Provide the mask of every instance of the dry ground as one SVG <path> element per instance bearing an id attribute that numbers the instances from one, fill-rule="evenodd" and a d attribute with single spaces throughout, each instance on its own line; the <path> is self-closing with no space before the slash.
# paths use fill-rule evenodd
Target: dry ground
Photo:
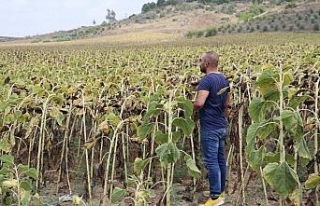
<path id="1" fill-rule="evenodd" d="M 224 206 L 228 206 L 243 205 L 253 206 L 266 205 L 266 202 L 263 191 L 262 183 L 260 178 L 253 178 L 246 187 L 245 191 L 245 200 L 244 202 L 239 189 L 241 184 L 236 184 L 239 182 L 236 173 L 232 172 L 230 176 L 227 193 Z M 175 183 L 173 189 L 173 201 L 172 205 L 177 206 L 196 206 L 206 201 L 207 197 L 203 195 L 202 191 L 197 191 L 192 201 L 191 196 L 191 192 L 189 192 L 190 186 L 189 188 L 188 182 L 182 182 L 180 183 Z M 47 206 L 55 206 L 59 205 L 58 202 L 60 196 L 67 195 L 69 194 L 67 184 L 62 182 L 60 185 L 60 190 L 58 194 L 55 194 L 57 185 L 53 183 L 49 183 L 46 188 L 43 188 L 40 194 Z M 99 206 L 99 203 L 102 198 L 103 189 L 100 185 L 96 185 L 93 189 L 93 199 L 91 203 L 92 206 Z M 157 204 L 162 196 L 163 192 L 164 191 L 160 188 L 152 191 L 156 194 L 156 197 L 150 200 L 149 206 L 160 206 Z M 84 192 L 84 186 L 82 183 L 72 184 L 72 189 L 75 194 L 81 196 Z M 268 201 L 270 206 L 280 205 L 277 200 L 277 196 L 269 192 Z M 129 206 L 133 205 L 128 202 L 124 201 L 120 206 Z M 72 206 L 72 203 L 64 203 L 63 206 Z M 236 185 L 237 189 L 233 192 Z M 121 186 L 120 182 L 119 184 L 120 188 Z"/>

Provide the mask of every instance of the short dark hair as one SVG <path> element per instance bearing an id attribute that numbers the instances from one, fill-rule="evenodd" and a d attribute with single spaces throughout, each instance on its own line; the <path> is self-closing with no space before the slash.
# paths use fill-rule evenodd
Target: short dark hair
<path id="1" fill-rule="evenodd" d="M 206 52 L 205 53 L 205 58 L 211 66 L 217 67 L 219 62 L 219 55 L 216 53 L 212 51 L 208 51 Z"/>

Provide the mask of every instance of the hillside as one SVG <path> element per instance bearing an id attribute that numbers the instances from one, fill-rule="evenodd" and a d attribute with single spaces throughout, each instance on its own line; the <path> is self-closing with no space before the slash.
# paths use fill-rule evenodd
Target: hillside
<path id="1" fill-rule="evenodd" d="M 0 42 L 15 41 L 22 39 L 24 38 L 10 37 L 4 36 L 0 36 Z"/>
<path id="2" fill-rule="evenodd" d="M 83 27 L 67 31 L 61 31 L 53 33 L 40 35 L 21 39 L 7 38 L 0 38 L 0 41 L 13 41 L 39 43 L 56 42 L 60 42 L 83 39 L 112 38 L 115 36 L 129 38 L 141 37 L 141 34 L 156 34 L 168 39 L 172 36 L 179 37 L 197 37 L 233 33 L 246 33 L 276 31 L 297 31 L 295 32 L 309 31 L 318 32 L 320 23 L 320 0 L 315 1 L 298 1 L 279 3 L 273 3 L 270 1 L 264 1 L 260 4 L 254 4 L 250 2 L 240 1 L 222 4 L 205 4 L 194 2 L 184 3 L 157 8 L 151 10 L 140 14 L 130 16 L 129 18 L 111 24 L 103 23 L 100 25 Z"/>

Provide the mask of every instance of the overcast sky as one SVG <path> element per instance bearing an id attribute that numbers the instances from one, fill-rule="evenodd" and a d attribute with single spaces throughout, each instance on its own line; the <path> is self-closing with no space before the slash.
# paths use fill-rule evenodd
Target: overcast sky
<path id="1" fill-rule="evenodd" d="M 107 13 L 107 9 L 113 9 L 116 13 L 116 19 L 122 19 L 131 15 L 132 14 L 136 14 L 141 12 L 142 4 L 150 2 L 156 2 L 156 0 L 0 0 L 0 36 L 5 36 L 24 37 L 24 36 L 40 34 L 63 30 L 73 29 L 82 26 L 92 25 L 94 19 L 98 25 L 104 20 Z"/>

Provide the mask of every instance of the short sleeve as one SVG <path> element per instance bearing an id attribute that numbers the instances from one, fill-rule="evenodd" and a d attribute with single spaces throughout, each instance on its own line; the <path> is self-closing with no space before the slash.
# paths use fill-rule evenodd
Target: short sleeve
<path id="1" fill-rule="evenodd" d="M 199 83 L 199 85 L 197 91 L 203 90 L 210 91 L 211 89 L 211 85 L 209 79 L 209 78 L 204 77 Z"/>

